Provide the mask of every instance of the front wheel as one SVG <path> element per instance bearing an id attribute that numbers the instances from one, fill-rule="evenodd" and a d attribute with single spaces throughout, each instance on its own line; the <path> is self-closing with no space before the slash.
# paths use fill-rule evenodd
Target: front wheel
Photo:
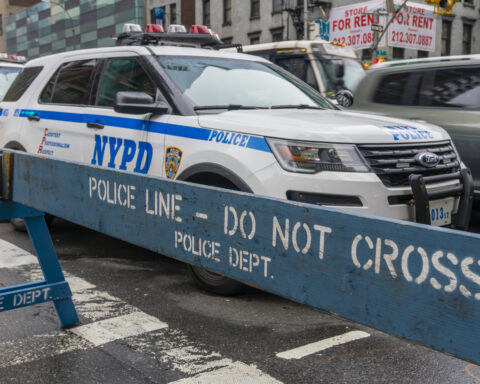
<path id="1" fill-rule="evenodd" d="M 203 268 L 197 266 L 189 265 L 189 270 L 192 276 L 199 285 L 204 289 L 208 291 L 219 295 L 228 296 L 239 294 L 245 292 L 245 285 L 236 281 L 213 272 Z"/>
<path id="2" fill-rule="evenodd" d="M 196 282 L 204 289 L 208 291 L 219 295 L 228 296 L 239 294 L 244 292 L 246 287 L 245 285 L 241 283 L 206 269 L 196 266 L 190 265 L 188 266 L 190 273 Z M 203 174 L 202 177 L 193 177 L 185 181 L 233 190 L 240 190 L 236 186 L 227 180 Z"/>

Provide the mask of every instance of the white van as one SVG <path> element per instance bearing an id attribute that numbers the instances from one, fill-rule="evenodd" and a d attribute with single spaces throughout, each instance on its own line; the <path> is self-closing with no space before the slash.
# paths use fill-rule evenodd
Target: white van
<path id="1" fill-rule="evenodd" d="M 241 47 L 241 52 L 262 57 L 287 70 L 317 90 L 324 96 L 333 99 L 339 90 L 346 89 L 353 92 L 365 74 L 364 69 L 354 50 L 347 46 L 337 43 L 331 43 L 320 39 L 312 40 L 286 41 L 245 46 Z M 234 51 L 230 47 L 228 51 Z"/>

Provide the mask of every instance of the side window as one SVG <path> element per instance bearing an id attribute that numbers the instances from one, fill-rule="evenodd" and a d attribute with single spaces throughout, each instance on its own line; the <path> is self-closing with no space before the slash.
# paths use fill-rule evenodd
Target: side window
<path id="1" fill-rule="evenodd" d="M 289 58 L 279 58 L 275 60 L 275 64 L 276 64 L 293 74 L 297 77 L 305 81 L 306 73 L 306 59 L 303 57 L 291 57 Z"/>
<path id="2" fill-rule="evenodd" d="M 84 105 L 88 103 L 88 99 L 92 76 L 97 62 L 97 60 L 86 60 L 82 61 L 71 62 L 64 64 L 50 80 L 40 96 L 40 102 L 48 103 L 65 104 Z"/>
<path id="3" fill-rule="evenodd" d="M 98 90 L 96 106 L 113 107 L 115 96 L 119 91 L 125 91 L 144 92 L 151 96 L 155 99 L 156 95 L 156 87 L 147 74 L 140 65 L 136 58 L 117 58 L 107 60 Z"/>
<path id="4" fill-rule="evenodd" d="M 443 68 L 426 71 L 425 77 L 421 87 L 419 98 L 419 104 L 423 106 L 457 108 L 480 110 L 480 67 L 461 67 L 459 68 Z"/>
<path id="5" fill-rule="evenodd" d="M 10 87 L 3 100 L 11 102 L 17 101 L 25 92 L 41 71 L 43 67 L 30 67 L 24 69 L 15 79 Z"/>
<path id="6" fill-rule="evenodd" d="M 377 103 L 385 104 L 402 105 L 405 91 L 406 91 L 409 78 L 409 74 L 401 72 L 385 75 L 380 81 L 379 86 L 374 97 L 374 101 Z"/>

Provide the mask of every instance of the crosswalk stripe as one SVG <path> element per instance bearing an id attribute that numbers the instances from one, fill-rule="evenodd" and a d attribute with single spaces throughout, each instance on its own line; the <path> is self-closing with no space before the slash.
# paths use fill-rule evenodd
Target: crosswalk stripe
<path id="1" fill-rule="evenodd" d="M 309 344 L 293 349 L 276 354 L 277 357 L 285 359 L 299 359 L 312 354 L 317 353 L 332 347 L 357 340 L 365 338 L 371 336 L 367 333 L 362 331 L 352 331 L 341 335 L 333 337 Z"/>

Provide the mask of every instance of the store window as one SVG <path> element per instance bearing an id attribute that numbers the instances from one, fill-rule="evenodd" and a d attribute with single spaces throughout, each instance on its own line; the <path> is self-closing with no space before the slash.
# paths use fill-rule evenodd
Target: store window
<path id="1" fill-rule="evenodd" d="M 272 42 L 276 42 L 283 41 L 283 34 L 284 28 L 282 27 L 280 28 L 272 29 L 271 32 L 272 38 Z"/>
<path id="2" fill-rule="evenodd" d="M 174 3 L 170 5 L 170 24 L 177 24 L 177 8 L 175 3 Z"/>
<path id="3" fill-rule="evenodd" d="M 210 0 L 203 0 L 203 25 L 210 26 Z"/>
<path id="4" fill-rule="evenodd" d="M 283 0 L 272 0 L 272 13 L 277 13 L 282 12 L 283 4 Z"/>
<path id="5" fill-rule="evenodd" d="M 260 0 L 251 0 L 251 19 L 256 19 L 260 18 Z"/>
<path id="6" fill-rule="evenodd" d="M 251 45 L 255 44 L 259 44 L 260 42 L 260 33 L 253 33 L 248 35 L 249 39 Z"/>
<path id="7" fill-rule="evenodd" d="M 446 56 L 450 55 L 451 49 L 451 39 L 452 21 L 450 20 L 444 20 L 446 19 L 442 20 L 442 28 L 441 49 L 441 54 L 442 56 Z"/>
<path id="8" fill-rule="evenodd" d="M 462 53 L 465 54 L 471 54 L 472 48 L 472 35 L 473 25 L 470 23 L 464 23 L 463 26 L 463 30 L 462 49 Z"/>
<path id="9" fill-rule="evenodd" d="M 223 3 L 223 24 L 226 25 L 231 25 L 232 23 L 232 7 L 231 0 L 224 0 Z"/>

